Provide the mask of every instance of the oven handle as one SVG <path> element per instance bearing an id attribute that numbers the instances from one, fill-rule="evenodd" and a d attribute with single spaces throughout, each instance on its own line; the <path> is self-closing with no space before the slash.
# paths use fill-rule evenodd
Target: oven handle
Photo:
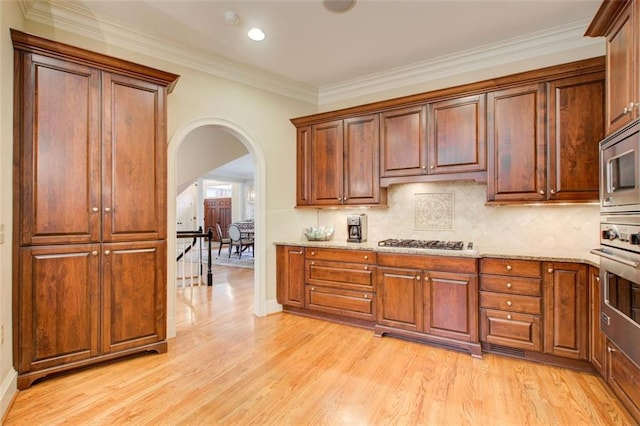
<path id="1" fill-rule="evenodd" d="M 601 249 L 592 249 L 590 252 L 593 254 L 612 260 L 623 264 L 631 267 L 638 270 L 640 266 L 640 262 L 636 262 L 627 260 L 608 253 Z"/>

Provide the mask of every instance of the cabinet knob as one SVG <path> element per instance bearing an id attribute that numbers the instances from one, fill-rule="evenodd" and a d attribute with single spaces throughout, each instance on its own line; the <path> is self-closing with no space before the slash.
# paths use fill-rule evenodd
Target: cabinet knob
<path id="1" fill-rule="evenodd" d="M 315 261 L 313 261 L 312 260 L 311 265 L 315 265 Z"/>
<path id="2" fill-rule="evenodd" d="M 315 291 L 315 287 L 311 287 L 311 290 L 314 291 Z"/>
<path id="3" fill-rule="evenodd" d="M 364 270 L 368 270 L 368 266 L 366 266 L 365 265 Z"/>
<path id="4" fill-rule="evenodd" d="M 92 212 L 98 212 L 99 210 L 99 208 L 97 207 L 93 207 L 92 210 Z"/>
<path id="5" fill-rule="evenodd" d="M 539 193 L 541 195 L 545 195 L 545 191 L 544 190 L 540 190 Z"/>
<path id="6" fill-rule="evenodd" d="M 600 277 L 598 276 L 595 277 L 596 282 L 600 282 Z"/>
<path id="7" fill-rule="evenodd" d="M 108 207 L 107 207 L 103 210 L 107 213 L 111 212 L 111 209 Z"/>
<path id="8" fill-rule="evenodd" d="M 426 166 L 422 166 L 422 169 L 425 170 L 426 168 Z"/>
<path id="9" fill-rule="evenodd" d="M 342 197 L 337 197 L 338 201 L 342 201 Z"/>
<path id="10" fill-rule="evenodd" d="M 368 299 L 368 294 L 364 294 L 364 298 L 367 299 Z"/>
<path id="11" fill-rule="evenodd" d="M 513 319 L 511 318 L 513 317 L 509 314 L 505 317 L 509 320 Z"/>
<path id="12" fill-rule="evenodd" d="M 509 272 L 510 271 L 512 270 L 512 266 L 511 265 L 507 265 L 506 268 Z"/>
<path id="13" fill-rule="evenodd" d="M 96 251 L 92 251 L 92 253 L 90 253 L 94 256 L 97 256 L 98 252 Z"/>
<path id="14" fill-rule="evenodd" d="M 110 250 L 105 250 L 104 253 L 106 256 L 110 255 Z"/>
<path id="15" fill-rule="evenodd" d="M 617 352 L 617 349 L 613 348 L 609 346 L 608 345 L 607 350 L 610 353 Z"/>
<path id="16" fill-rule="evenodd" d="M 509 300 L 506 302 L 507 306 L 512 306 L 512 301 Z"/>
<path id="17" fill-rule="evenodd" d="M 347 201 L 348 197 L 344 197 L 344 199 L 342 200 Z"/>
<path id="18" fill-rule="evenodd" d="M 315 254 L 315 253 L 313 250 L 311 253 L 311 256 L 314 256 Z"/>
<path id="19" fill-rule="evenodd" d="M 432 165 L 431 164 L 430 169 L 434 170 L 432 169 L 435 169 L 435 167 L 436 166 Z"/>
<path id="20" fill-rule="evenodd" d="M 552 268 L 548 268 L 547 272 L 549 273 L 553 273 L 554 271 L 554 269 Z"/>
<path id="21" fill-rule="evenodd" d="M 630 112 L 628 107 L 624 107 L 623 111 L 623 115 L 625 115 L 629 113 Z"/>
<path id="22" fill-rule="evenodd" d="M 551 189 L 550 192 L 552 195 L 556 193 L 554 189 Z"/>
<path id="23" fill-rule="evenodd" d="M 512 285 L 509 281 L 507 284 L 506 282 L 506 287 L 510 289 L 511 287 L 512 289 Z"/>
<path id="24" fill-rule="evenodd" d="M 365 255 L 364 258 L 366 261 L 368 259 L 368 255 Z"/>
<path id="25" fill-rule="evenodd" d="M 416 276 L 415 279 L 419 281 L 421 279 L 420 276 Z"/>

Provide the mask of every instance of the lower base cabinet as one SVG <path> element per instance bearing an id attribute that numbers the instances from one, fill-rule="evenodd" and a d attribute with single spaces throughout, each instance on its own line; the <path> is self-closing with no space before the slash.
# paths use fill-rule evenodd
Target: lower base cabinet
<path id="1" fill-rule="evenodd" d="M 608 365 L 607 372 L 607 381 L 613 391 L 634 418 L 640 423 L 640 367 L 632 361 L 612 342 L 607 340 Z"/>

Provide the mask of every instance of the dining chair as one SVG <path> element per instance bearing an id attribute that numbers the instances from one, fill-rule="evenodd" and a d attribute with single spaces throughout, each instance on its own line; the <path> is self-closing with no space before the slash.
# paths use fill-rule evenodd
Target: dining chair
<path id="1" fill-rule="evenodd" d="M 221 227 L 219 223 L 216 223 L 216 229 L 220 242 L 218 254 L 219 257 L 222 249 L 224 245 L 230 245 L 231 243 L 231 239 L 229 238 L 223 237 Z"/>
<path id="2" fill-rule="evenodd" d="M 229 237 L 231 241 L 229 247 L 229 259 L 231 256 L 232 248 L 235 246 L 240 259 L 244 251 L 250 248 L 252 252 L 252 256 L 254 256 L 254 240 L 252 239 L 242 238 L 241 231 L 238 225 L 234 224 L 231 224 L 228 229 Z"/>

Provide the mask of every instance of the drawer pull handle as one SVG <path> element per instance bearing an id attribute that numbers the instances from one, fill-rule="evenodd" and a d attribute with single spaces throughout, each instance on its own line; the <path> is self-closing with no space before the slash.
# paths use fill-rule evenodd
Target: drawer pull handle
<path id="1" fill-rule="evenodd" d="M 510 271 L 512 270 L 512 266 L 511 265 L 507 265 L 506 268 L 509 272 Z"/>
<path id="2" fill-rule="evenodd" d="M 506 302 L 508 306 L 512 306 L 512 302 L 509 300 Z"/>
<path id="3" fill-rule="evenodd" d="M 512 288 L 512 283 L 508 282 L 507 284 L 506 282 L 506 287 L 510 289 Z"/>
<path id="4" fill-rule="evenodd" d="M 509 320 L 513 319 L 511 318 L 513 317 L 509 314 L 505 317 Z"/>

